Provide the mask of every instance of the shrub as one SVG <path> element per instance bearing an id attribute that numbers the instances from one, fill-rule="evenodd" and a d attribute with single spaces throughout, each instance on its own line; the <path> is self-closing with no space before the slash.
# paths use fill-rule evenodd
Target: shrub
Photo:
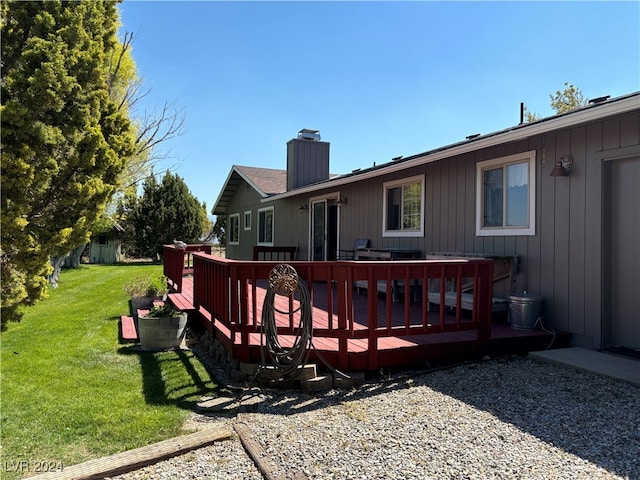
<path id="1" fill-rule="evenodd" d="M 125 285 L 124 290 L 131 298 L 140 297 L 164 297 L 168 292 L 167 278 L 163 275 L 158 277 L 154 277 L 147 275 L 137 276 Z"/>

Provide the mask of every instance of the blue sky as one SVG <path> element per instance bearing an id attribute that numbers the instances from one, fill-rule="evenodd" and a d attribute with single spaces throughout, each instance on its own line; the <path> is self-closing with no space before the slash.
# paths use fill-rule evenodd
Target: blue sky
<path id="1" fill-rule="evenodd" d="M 146 88 L 151 90 L 140 106 L 148 111 L 156 111 L 169 101 L 185 114 L 184 134 L 164 145 L 172 157 L 158 164 L 157 172 L 170 168 L 184 178 L 192 193 L 211 210 L 233 164 L 286 169 L 286 144 L 301 128 L 319 129 L 323 141 L 330 141 L 330 172 L 344 173 L 457 142 L 472 134 L 493 132 L 518 124 L 520 102 L 543 117 L 553 114 L 548 97 L 569 82 L 580 88 L 587 99 L 607 95 L 614 97 L 640 90 L 640 2 L 284 2 L 142 1 L 126 0 L 121 6 L 123 29 L 135 33 L 133 55 Z"/>

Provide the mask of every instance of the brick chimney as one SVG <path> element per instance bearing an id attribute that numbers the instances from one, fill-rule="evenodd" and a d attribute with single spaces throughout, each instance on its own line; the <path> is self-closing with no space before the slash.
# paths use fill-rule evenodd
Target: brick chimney
<path id="1" fill-rule="evenodd" d="M 329 179 L 329 143 L 320 141 L 320 135 L 318 130 L 303 129 L 298 132 L 297 138 L 291 139 L 287 144 L 287 191 Z"/>

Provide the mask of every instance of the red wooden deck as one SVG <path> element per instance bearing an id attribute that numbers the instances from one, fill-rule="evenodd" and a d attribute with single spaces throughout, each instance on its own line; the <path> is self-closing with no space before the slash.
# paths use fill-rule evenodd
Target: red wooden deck
<path id="1" fill-rule="evenodd" d="M 350 297 L 354 321 L 349 335 L 337 327 L 340 320 L 337 314 L 339 302 L 335 284 L 329 291 L 326 282 L 312 282 L 310 289 L 312 298 L 313 338 L 312 360 L 319 361 L 319 354 L 324 361 L 345 371 L 371 370 L 370 342 L 375 342 L 376 368 L 413 364 L 426 361 L 473 357 L 489 354 L 521 353 L 548 348 L 553 336 L 540 330 L 513 329 L 507 325 L 505 316 L 491 322 L 489 335 L 486 342 L 479 342 L 478 330 L 470 313 L 456 315 L 447 308 L 442 316 L 438 307 L 425 311 L 425 302 L 389 302 L 388 296 L 375 295 L 377 304 L 372 306 L 370 295 L 353 293 Z M 177 308 L 191 313 L 191 317 L 213 332 L 218 340 L 248 363 L 259 363 L 261 359 L 261 343 L 260 322 L 266 290 L 266 281 L 255 280 L 250 288 L 245 311 L 252 319 L 244 319 L 245 324 L 253 322 L 253 328 L 246 334 L 231 330 L 223 321 L 217 320 L 203 307 L 196 308 L 194 300 L 194 276 L 188 275 L 181 279 L 181 291 L 169 294 L 169 299 Z M 279 335 L 279 343 L 286 347 L 292 346 L 299 317 L 276 314 L 277 328 L 285 333 Z M 276 307 L 282 311 L 291 311 L 287 297 L 276 296 Z M 369 316 L 377 327 L 386 332 L 385 336 L 373 334 L 369 326 Z M 431 333 L 405 335 L 407 325 L 410 329 L 420 327 Z M 341 343 L 346 343 L 346 355 L 342 352 Z M 372 309 L 377 315 L 369 315 Z"/>

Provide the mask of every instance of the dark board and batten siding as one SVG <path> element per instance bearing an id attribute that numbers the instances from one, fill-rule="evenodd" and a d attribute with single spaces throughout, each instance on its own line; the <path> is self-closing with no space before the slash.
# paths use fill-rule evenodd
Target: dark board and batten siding
<path id="1" fill-rule="evenodd" d="M 227 245 L 227 258 L 246 260 L 251 259 L 253 254 L 253 246 L 257 245 L 258 227 L 258 211 L 265 208 L 274 207 L 274 241 L 274 245 L 283 246 L 292 246 L 297 247 L 299 252 L 306 251 L 308 240 L 308 210 L 301 210 L 300 206 L 305 202 L 299 199 L 276 202 L 262 202 L 262 197 L 252 188 L 239 187 L 227 210 L 227 226 L 229 215 L 240 214 L 239 245 Z M 247 210 L 251 212 L 251 230 L 244 230 L 244 214 Z"/>
<path id="2" fill-rule="evenodd" d="M 308 247 L 309 209 L 301 209 L 300 207 L 307 204 L 307 200 L 295 199 L 286 199 L 275 204 L 274 217 L 274 244 L 280 246 L 287 246 L 296 247 L 297 251 L 296 258 L 300 260 L 306 259 Z"/>
<path id="3" fill-rule="evenodd" d="M 327 142 L 293 139 L 287 143 L 287 191 L 328 179 L 329 177 L 329 154 L 330 144 Z"/>
<path id="4" fill-rule="evenodd" d="M 261 196 L 244 182 L 237 190 L 232 200 L 228 205 L 226 214 L 227 238 L 226 257 L 233 259 L 248 259 L 252 258 L 253 252 L 253 247 L 256 243 L 257 239 L 257 210 L 263 206 L 260 202 Z M 235 214 L 239 214 L 239 245 L 233 245 L 229 243 L 229 217 Z M 251 211 L 251 230 L 244 230 L 244 211 Z"/>

